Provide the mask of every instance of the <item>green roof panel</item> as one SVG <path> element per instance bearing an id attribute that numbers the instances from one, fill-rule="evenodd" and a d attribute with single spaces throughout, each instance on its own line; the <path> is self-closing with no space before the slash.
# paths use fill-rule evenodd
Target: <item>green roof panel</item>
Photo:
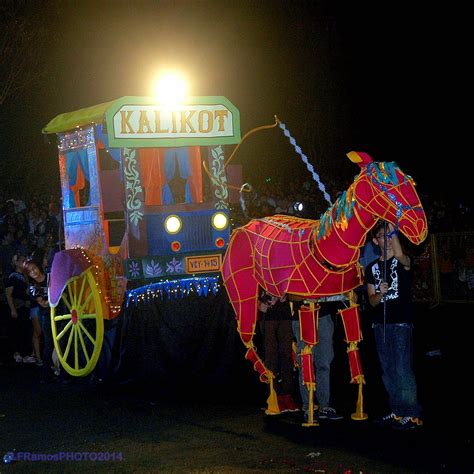
<path id="1" fill-rule="evenodd" d="M 100 123 L 104 120 L 107 109 L 117 101 L 110 101 L 74 111 L 60 114 L 54 118 L 43 128 L 42 132 L 45 134 L 66 132 L 82 126 L 94 123 Z"/>

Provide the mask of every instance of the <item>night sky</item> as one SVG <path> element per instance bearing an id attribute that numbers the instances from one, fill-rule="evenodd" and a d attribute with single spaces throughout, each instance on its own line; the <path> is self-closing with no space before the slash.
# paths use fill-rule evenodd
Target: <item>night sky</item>
<path id="1" fill-rule="evenodd" d="M 242 135 L 254 127 L 272 123 L 275 114 L 284 122 L 320 174 L 323 182 L 338 179 L 348 186 L 358 169 L 344 155 L 351 150 L 367 151 L 377 161 L 395 161 L 419 183 L 418 192 L 438 193 L 440 180 L 427 177 L 436 160 L 446 160 L 449 153 L 444 126 L 447 118 L 441 111 L 448 99 L 449 52 L 446 48 L 446 29 L 441 28 L 444 12 L 435 12 L 409 2 L 367 2 L 247 0 L 217 1 L 192 0 L 162 1 L 45 1 L 34 2 L 48 35 L 44 44 L 33 45 L 40 60 L 37 83 L 0 107 L 0 152 L 4 163 L 13 163 L 27 177 L 34 175 L 59 188 L 56 149 L 44 141 L 41 130 L 55 115 L 129 95 L 149 95 L 152 76 L 164 68 L 177 68 L 189 78 L 192 95 L 224 95 L 240 110 Z M 268 176 L 310 178 L 309 173 L 280 130 L 275 129 L 255 134 L 244 143 L 233 162 L 243 165 L 245 179 L 261 180 Z M 458 184 L 444 187 L 443 193 L 467 194 L 468 178 L 457 170 L 451 164 L 442 171 L 446 181 Z"/>

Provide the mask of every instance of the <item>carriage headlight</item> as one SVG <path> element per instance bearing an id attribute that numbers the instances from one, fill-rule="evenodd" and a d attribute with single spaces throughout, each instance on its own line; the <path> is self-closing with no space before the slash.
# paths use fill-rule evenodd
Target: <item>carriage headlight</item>
<path id="1" fill-rule="evenodd" d="M 181 230 L 182 226 L 182 221 L 180 217 L 176 215 L 169 215 L 165 220 L 164 225 L 167 232 L 171 234 L 175 234 L 179 232 Z"/>
<path id="2" fill-rule="evenodd" d="M 216 212 L 212 217 L 211 221 L 212 225 L 215 229 L 219 231 L 225 229 L 228 225 L 229 221 L 227 216 L 226 214 L 221 212 Z"/>

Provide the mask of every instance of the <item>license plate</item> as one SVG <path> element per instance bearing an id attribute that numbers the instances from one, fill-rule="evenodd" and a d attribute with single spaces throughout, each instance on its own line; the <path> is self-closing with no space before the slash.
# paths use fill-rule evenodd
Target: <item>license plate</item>
<path id="1" fill-rule="evenodd" d="M 211 255 L 191 257 L 186 257 L 186 273 L 196 273 L 215 272 L 220 271 L 221 267 L 221 254 L 217 255 Z"/>

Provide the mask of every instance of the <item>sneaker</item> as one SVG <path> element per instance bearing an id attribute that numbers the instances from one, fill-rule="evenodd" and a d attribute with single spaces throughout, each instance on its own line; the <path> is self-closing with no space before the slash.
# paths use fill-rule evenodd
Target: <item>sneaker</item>
<path id="1" fill-rule="evenodd" d="M 330 407 L 326 407 L 324 408 L 320 408 L 318 412 L 319 419 L 326 419 L 334 421 L 343 419 L 343 416 L 337 413 L 336 410 Z"/>
<path id="2" fill-rule="evenodd" d="M 380 427 L 387 426 L 392 426 L 394 422 L 395 423 L 402 419 L 395 414 L 393 412 L 387 415 L 386 415 L 381 418 L 374 420 L 374 423 L 378 426 L 382 426 Z"/>
<path id="3" fill-rule="evenodd" d="M 36 358 L 33 356 L 26 356 L 23 358 L 23 362 L 29 364 L 36 363 Z"/>
<path id="4" fill-rule="evenodd" d="M 24 361 L 21 355 L 17 352 L 15 353 L 14 353 L 13 357 L 16 363 L 22 363 Z"/>
<path id="5" fill-rule="evenodd" d="M 37 361 L 35 358 L 35 365 L 39 367 L 42 367 L 43 365 L 43 361 L 41 359 L 37 359 Z"/>
<path id="6" fill-rule="evenodd" d="M 392 428 L 396 429 L 397 430 L 407 430 L 414 429 L 422 427 L 423 423 L 423 422 L 420 418 L 414 417 L 402 417 L 394 423 L 392 424 Z"/>

